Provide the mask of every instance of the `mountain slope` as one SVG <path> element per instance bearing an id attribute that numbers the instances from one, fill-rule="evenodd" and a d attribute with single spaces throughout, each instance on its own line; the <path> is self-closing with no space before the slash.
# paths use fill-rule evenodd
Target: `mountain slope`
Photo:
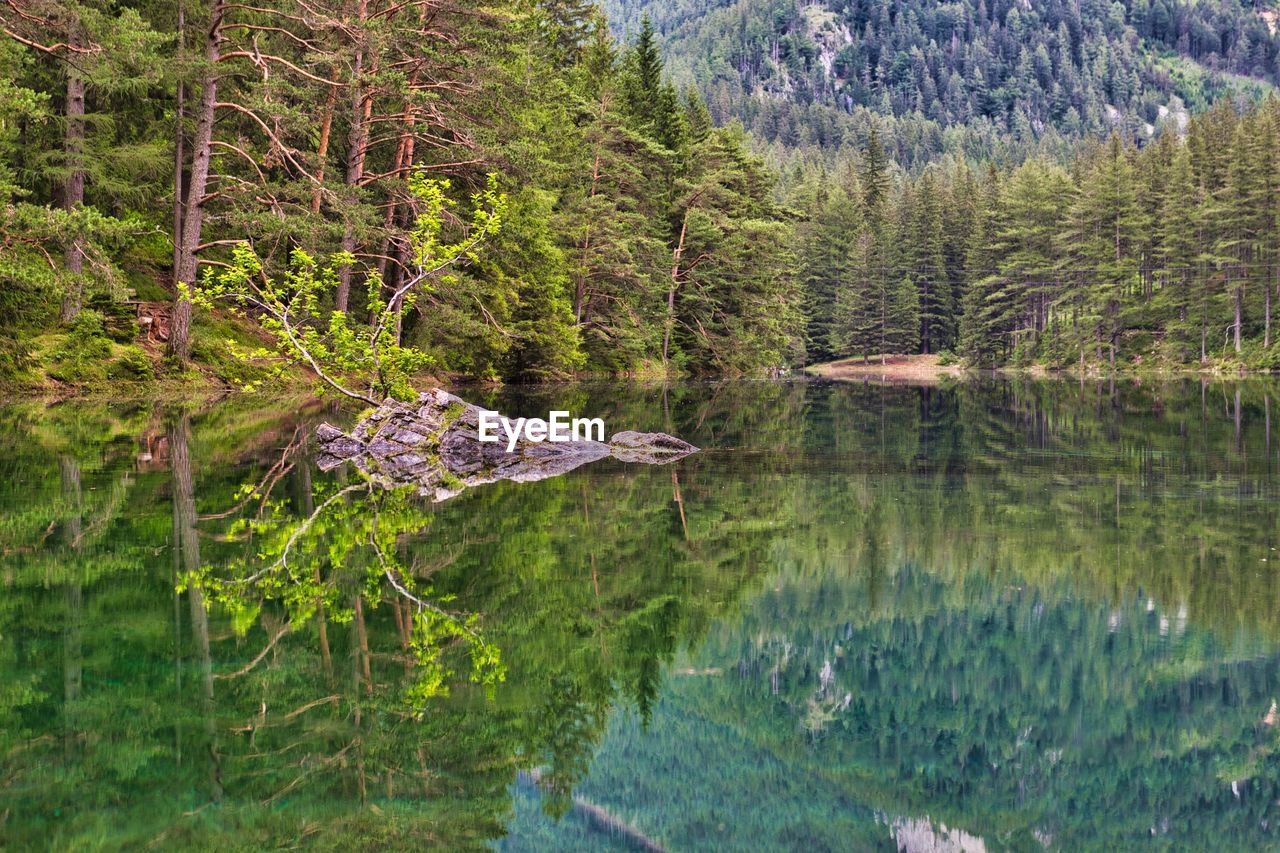
<path id="1" fill-rule="evenodd" d="M 1155 0 L 1045 0 L 978 0 L 883 2 L 859 0 L 607 0 L 605 7 L 619 32 L 635 33 L 646 15 L 662 35 L 668 66 L 677 84 L 701 88 L 716 122 L 740 118 L 760 141 L 788 148 L 837 148 L 861 138 L 870 119 L 890 124 L 894 151 L 903 162 L 928 159 L 944 151 L 996 150 L 1117 129 L 1134 138 L 1152 135 L 1162 122 L 1185 122 L 1185 112 L 1201 110 L 1218 97 L 1235 93 L 1260 94 L 1270 88 L 1280 69 L 1280 39 L 1276 32 L 1276 12 L 1271 2 Z"/>

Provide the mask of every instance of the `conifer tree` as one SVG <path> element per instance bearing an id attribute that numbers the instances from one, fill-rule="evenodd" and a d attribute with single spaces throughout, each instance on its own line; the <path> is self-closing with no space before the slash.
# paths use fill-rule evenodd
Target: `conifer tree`
<path id="1" fill-rule="evenodd" d="M 838 343 L 837 298 L 840 288 L 864 272 L 856 267 L 857 244 L 865 226 L 862 210 L 862 195 L 856 174 L 847 168 L 833 183 L 824 173 L 818 173 L 817 180 L 821 185 L 816 190 L 809 219 L 802 231 L 800 282 L 804 290 L 805 336 L 807 359 L 811 363 L 831 360 L 838 357 L 842 348 Z"/>
<path id="2" fill-rule="evenodd" d="M 1204 357 L 1204 305 L 1199 312 L 1193 310 L 1194 295 L 1204 293 L 1196 284 L 1199 271 L 1199 235 L 1200 225 L 1196 204 L 1198 193 L 1192 170 L 1190 151 L 1187 146 L 1181 146 L 1174 152 L 1166 179 L 1158 218 L 1159 258 L 1164 284 L 1160 292 L 1166 328 L 1169 334 L 1169 349 L 1179 360 L 1188 361 Z"/>
<path id="3" fill-rule="evenodd" d="M 957 308 L 947 268 L 945 249 L 941 192 L 931 170 L 926 170 L 914 185 L 909 218 L 899 240 L 904 262 L 919 291 L 920 345 L 924 353 L 935 353 L 953 346 Z"/>
<path id="4" fill-rule="evenodd" d="M 1071 260 L 1089 284 L 1079 303 L 1084 330 L 1091 329 L 1100 355 L 1105 351 L 1109 363 L 1113 366 L 1128 311 L 1133 303 L 1127 299 L 1136 289 L 1138 265 L 1132 251 L 1138 240 L 1139 213 L 1134 175 L 1128 151 L 1117 135 L 1113 135 L 1090 154 L 1079 193 L 1071 209 L 1069 240 Z"/>

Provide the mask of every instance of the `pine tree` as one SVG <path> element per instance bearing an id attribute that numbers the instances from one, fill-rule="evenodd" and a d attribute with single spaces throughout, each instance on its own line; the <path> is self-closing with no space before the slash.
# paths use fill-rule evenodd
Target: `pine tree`
<path id="1" fill-rule="evenodd" d="M 854 247 L 854 261 L 841 281 L 837 284 L 834 321 L 830 334 L 837 355 L 860 355 L 865 361 L 881 347 L 882 319 L 886 312 L 883 304 L 887 293 L 888 270 L 884 266 L 881 243 L 872 232 L 869 224 L 858 232 Z"/>
<path id="2" fill-rule="evenodd" d="M 816 180 L 820 185 L 813 193 L 811 212 L 801 237 L 800 280 L 804 295 L 806 359 L 812 363 L 835 359 L 841 351 L 837 334 L 837 298 L 840 288 L 852 278 L 857 242 L 864 227 L 860 186 L 853 170 L 845 170 L 829 189 L 826 185 L 831 179 L 824 173 L 816 173 Z"/>
<path id="3" fill-rule="evenodd" d="M 1193 295 L 1204 291 L 1196 285 L 1198 273 L 1199 240 L 1198 191 L 1192 171 L 1190 149 L 1184 145 L 1174 152 L 1163 189 L 1157 232 L 1159 237 L 1158 254 L 1164 285 L 1159 294 L 1169 338 L 1168 350 L 1175 359 L 1187 362 L 1203 357 L 1202 318 L 1193 313 Z"/>
<path id="4" fill-rule="evenodd" d="M 600 13 L 594 0 L 537 0 L 542 14 L 542 27 L 553 61 L 559 64 L 571 64 L 578 61 L 591 36 L 594 20 Z"/>
<path id="5" fill-rule="evenodd" d="M 998 353 L 1002 354 L 1004 342 L 993 322 L 994 318 L 988 307 L 1000 281 L 993 273 L 999 258 L 993 239 L 1004 227 L 1001 212 L 999 176 L 991 168 L 976 203 L 974 220 L 969 247 L 965 260 L 965 286 L 961 308 L 958 350 L 964 358 L 976 365 L 994 364 Z"/>
<path id="6" fill-rule="evenodd" d="M 916 182 L 911 196 L 910 213 L 899 238 L 904 262 L 919 291 L 920 345 L 925 353 L 935 353 L 953 346 L 955 337 L 955 321 L 957 309 L 947 267 L 943 229 L 942 197 L 932 170 L 926 170 Z"/>
<path id="7" fill-rule="evenodd" d="M 888 160 L 882 144 L 878 128 L 874 124 L 869 131 L 859 170 L 859 177 L 863 193 L 863 204 L 873 228 L 879 228 L 883 218 L 883 207 L 887 199 L 890 183 Z"/>
<path id="8" fill-rule="evenodd" d="M 921 344 L 921 333 L 922 323 L 919 288 L 916 282 L 909 276 L 903 276 L 888 293 L 888 309 L 886 315 L 882 316 L 881 353 L 912 354 L 918 351 Z"/>
<path id="9" fill-rule="evenodd" d="M 1105 349 L 1110 364 L 1114 366 L 1118 347 L 1132 303 L 1129 298 L 1136 290 L 1138 265 L 1132 251 L 1138 240 L 1139 213 L 1134 176 L 1128 150 L 1115 134 L 1091 153 L 1077 198 L 1071 209 L 1069 241 L 1072 261 L 1088 283 L 1079 306 L 1084 332 L 1091 328 L 1095 344 L 1101 350 Z"/>
<path id="10" fill-rule="evenodd" d="M 158 84 L 162 75 L 160 50 L 163 40 L 133 8 L 118 9 L 103 0 L 35 1 L 12 8 L 22 11 L 11 20 L 1 17 L 7 37 L 35 52 L 45 64 L 57 70 L 61 120 L 45 127 L 60 130 L 58 139 L 29 127 L 29 168 L 54 187 L 61 215 L 48 219 L 40 229 L 63 258 L 53 277 L 61 291 L 61 321 L 70 323 L 93 292 L 109 294 L 122 290 L 122 272 L 110 257 L 109 244 L 119 242 L 126 229 L 119 217 L 153 202 L 141 182 L 163 166 L 163 151 L 153 143 L 145 142 L 142 134 L 155 131 L 155 117 L 137 111 L 136 95 Z"/>

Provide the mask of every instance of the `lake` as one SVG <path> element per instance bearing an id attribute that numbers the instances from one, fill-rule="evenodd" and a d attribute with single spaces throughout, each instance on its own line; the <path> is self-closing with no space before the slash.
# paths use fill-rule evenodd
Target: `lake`
<path id="1" fill-rule="evenodd" d="M 984 380 L 949 388 L 780 381 L 661 385 L 601 383 L 462 392 L 516 417 L 563 409 L 620 429 L 667 430 L 704 450 L 665 467 L 601 460 L 550 480 L 480 486 L 442 503 L 366 486 L 348 465 L 322 475 L 314 463 L 316 425 L 351 426 L 355 414 L 321 403 L 244 397 L 179 405 L 127 402 L 6 402 L 0 418 L 0 847 L 56 849 L 337 848 L 964 850 L 1164 847 L 1255 849 L 1280 845 L 1280 430 L 1280 382 L 1083 383 Z"/>

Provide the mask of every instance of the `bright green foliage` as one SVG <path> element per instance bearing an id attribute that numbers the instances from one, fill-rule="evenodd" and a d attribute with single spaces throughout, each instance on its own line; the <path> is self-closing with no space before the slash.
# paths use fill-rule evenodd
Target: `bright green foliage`
<path id="1" fill-rule="evenodd" d="M 275 347 L 242 354 L 245 359 L 278 359 L 302 364 L 314 371 L 329 391 L 374 405 L 386 398 L 412 399 L 414 392 L 410 379 L 432 362 L 428 354 L 399 342 L 402 322 L 424 292 L 452 287 L 458 280 L 451 268 L 478 261 L 477 249 L 500 231 L 507 207 L 507 195 L 498 191 L 496 175 L 490 175 L 487 189 L 473 196 L 469 228 L 453 243 L 445 235 L 445 213 L 453 204 L 446 194 L 450 183 L 417 175 L 409 184 L 422 209 L 415 226 L 409 230 L 412 272 L 392 293 L 386 294 L 380 277 L 370 275 L 366 323 L 351 322 L 345 313 L 333 310 L 322 323 L 321 300 L 335 288 L 340 269 L 352 263 L 352 257 L 338 255 L 324 268 L 301 249 L 294 250 L 291 268 L 278 282 L 265 274 L 259 257 L 246 244 L 236 248 L 231 268 L 207 275 L 203 283 L 189 296 L 195 304 L 208 308 L 219 302 L 227 302 L 236 310 L 261 312 L 262 328 L 274 338 Z"/>
<path id="2" fill-rule="evenodd" d="M 85 309 L 78 314 L 63 342 L 50 354 L 52 361 L 50 373 L 56 379 L 71 383 L 78 383 L 107 378 L 107 367 L 112 350 L 111 341 L 105 337 L 101 313 Z"/>
<path id="3" fill-rule="evenodd" d="M 256 502 L 267 511 L 237 521 L 226 532 L 231 537 L 250 536 L 257 545 L 253 553 L 220 569 L 205 564 L 179 578 L 179 591 L 199 587 L 211 602 L 225 609 L 240 635 L 257 621 L 264 606 L 275 603 L 284 607 L 292 623 L 305 624 L 321 609 L 335 624 L 347 624 L 355 617 L 352 595 L 379 602 L 384 584 L 398 597 L 409 604 L 412 621 L 408 644 L 414 655 L 414 676 L 403 688 L 402 702 L 414 717 L 422 717 L 429 699 L 446 693 L 456 674 L 448 654 L 455 643 L 461 643 L 469 660 L 470 681 L 492 687 L 506 678 L 500 652 L 480 631 L 479 616 L 445 609 L 454 596 L 435 593 L 429 582 L 417 581 L 401 558 L 400 537 L 419 533 L 431 523 L 431 514 L 410 488 L 387 491 L 367 480 L 324 494 L 309 495 L 318 505 L 308 517 L 298 520 L 288 505 L 250 483 L 236 498 L 242 502 Z"/>

